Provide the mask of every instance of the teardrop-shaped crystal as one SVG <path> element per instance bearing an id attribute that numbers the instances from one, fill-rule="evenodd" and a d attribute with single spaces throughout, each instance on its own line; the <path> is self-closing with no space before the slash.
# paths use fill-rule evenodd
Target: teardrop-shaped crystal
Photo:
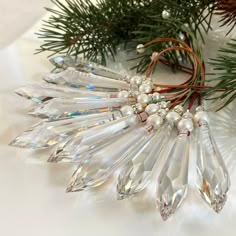
<path id="1" fill-rule="evenodd" d="M 169 135 L 169 131 L 167 130 L 167 126 L 164 126 L 162 130 L 158 130 L 152 138 L 142 147 L 138 153 L 136 153 L 122 169 L 118 178 L 117 191 L 117 198 L 120 200 L 131 196 L 136 193 L 141 191 L 147 186 L 150 181 L 152 172 L 155 164 L 162 148 L 166 143 L 167 139 Z"/>
<path id="2" fill-rule="evenodd" d="M 134 101 L 134 100 L 126 98 L 117 98 L 89 99 L 69 99 L 55 98 L 45 103 L 38 107 L 33 111 L 29 112 L 29 114 L 42 118 L 47 118 L 51 120 L 55 120 L 70 117 L 77 117 L 83 115 L 98 113 L 100 113 L 108 111 L 112 108 L 116 108 L 125 105 L 130 102 Z"/>
<path id="3" fill-rule="evenodd" d="M 166 162 L 164 166 L 158 179 L 157 192 L 157 203 L 159 207 L 160 213 L 163 219 L 163 220 L 167 220 L 171 214 L 175 212 L 182 202 L 185 196 L 187 190 L 188 174 L 189 152 L 189 131 L 181 131 L 176 140 L 169 154 Z"/>
<path id="4" fill-rule="evenodd" d="M 209 127 L 207 122 L 202 120 L 199 124 L 198 133 L 197 159 L 197 185 L 202 197 L 208 205 L 210 205 L 218 214 L 222 209 L 227 199 L 227 195 L 230 185 L 230 179 L 228 171 L 226 167 L 223 159 L 219 151 L 213 136 L 212 135 Z"/>
<path id="5" fill-rule="evenodd" d="M 123 75 L 111 69 L 98 64 L 90 61 L 83 58 L 74 58 L 70 56 L 58 56 L 60 57 L 55 57 L 50 59 L 51 63 L 57 67 L 60 68 L 67 69 L 68 67 L 72 67 L 76 69 L 76 70 L 93 73 L 93 74 L 102 76 L 114 79 L 122 79 L 123 77 Z"/>
<path id="6" fill-rule="evenodd" d="M 37 85 L 39 84 L 29 85 L 18 88 L 18 89 L 14 91 L 19 95 L 24 97 L 28 99 L 30 99 L 36 103 L 40 104 L 53 98 L 72 98 L 91 99 L 108 98 L 113 97 L 117 97 L 117 93 L 113 92 L 114 93 L 106 92 L 90 91 L 83 89 L 73 88 L 65 86 L 60 85 L 56 85 L 45 83 L 46 84 Z"/>
<path id="7" fill-rule="evenodd" d="M 58 73 L 51 73 L 45 76 L 44 79 L 45 80 L 50 83 L 58 84 L 63 85 L 68 85 L 74 87 L 84 86 L 91 85 L 95 87 L 113 88 L 118 89 L 123 89 L 128 90 L 129 88 L 129 84 L 123 81 L 121 81 L 104 77 L 85 72 L 78 71 L 72 68 L 70 68 Z"/>
<path id="8" fill-rule="evenodd" d="M 9 145 L 24 148 L 30 148 L 37 149 L 46 148 L 50 146 L 54 145 L 64 140 L 74 133 L 99 125 L 112 120 L 116 117 L 121 117 L 120 112 L 108 112 L 104 113 L 91 115 L 70 119 L 55 121 L 49 121 L 41 122 L 37 124 L 31 128 L 27 130 L 22 134 L 14 139 Z"/>
<path id="9" fill-rule="evenodd" d="M 120 165 L 126 161 L 129 156 L 133 151 L 137 151 L 136 149 L 141 147 L 146 137 L 147 129 L 143 127 L 138 127 L 140 128 L 135 128 L 118 139 L 110 145 L 95 153 L 88 159 L 84 162 L 80 163 L 77 169 L 74 173 L 67 189 L 68 192 L 80 191 L 88 187 L 93 187 L 98 186 L 105 182 L 114 172 Z"/>
<path id="10" fill-rule="evenodd" d="M 109 122 L 82 132 L 80 132 L 70 138 L 69 141 L 64 144 L 58 146 L 54 153 L 51 156 L 48 161 L 53 162 L 57 162 L 64 161 L 68 162 L 75 161 L 79 161 L 83 160 L 83 157 L 88 157 L 84 154 L 88 152 L 90 153 L 94 152 L 101 148 L 106 146 L 112 142 L 113 142 L 122 134 L 129 131 L 133 127 L 138 124 L 139 120 L 136 115 L 129 115 L 131 116 L 124 117 L 120 119 Z"/>

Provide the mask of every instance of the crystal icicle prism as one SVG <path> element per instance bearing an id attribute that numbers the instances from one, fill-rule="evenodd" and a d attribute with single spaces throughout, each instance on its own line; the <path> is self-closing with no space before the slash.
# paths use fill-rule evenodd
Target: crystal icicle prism
<path id="1" fill-rule="evenodd" d="M 183 117 L 178 124 L 179 133 L 175 142 L 170 152 L 158 179 L 157 192 L 157 203 L 163 220 L 167 220 L 171 214 L 173 214 L 181 204 L 185 196 L 187 191 L 188 175 L 189 153 L 189 137 L 191 129 L 188 127 L 193 127 L 191 116 L 188 112 L 183 115 Z"/>
<path id="2" fill-rule="evenodd" d="M 117 93 L 113 92 L 114 93 L 106 92 L 90 91 L 83 89 L 73 88 L 66 86 L 55 85 L 46 83 L 41 85 L 34 84 L 36 85 L 29 85 L 19 88 L 15 91 L 15 93 L 28 99 L 30 99 L 36 103 L 40 104 L 53 98 L 67 98 L 65 99 L 72 98 L 91 99 L 108 98 L 117 97 Z"/>
<path id="3" fill-rule="evenodd" d="M 98 113 L 100 113 L 108 111 L 113 108 L 118 108 L 122 106 L 122 105 L 126 105 L 129 101 L 133 101 L 128 98 L 116 98 L 86 99 L 79 99 L 75 98 L 73 99 L 69 99 L 55 98 L 43 104 L 35 109 L 28 114 L 30 114 L 37 117 L 43 118 L 47 118 L 51 120 L 55 120 L 60 119 L 71 117 L 77 117 L 83 115 Z"/>
<path id="4" fill-rule="evenodd" d="M 139 149 L 145 140 L 147 134 L 150 129 L 143 127 L 138 127 L 140 128 L 135 128 L 118 139 L 110 145 L 95 153 L 91 155 L 89 159 L 84 162 L 80 163 L 77 169 L 74 173 L 67 189 L 67 192 L 81 191 L 88 187 L 95 187 L 100 185 L 106 181 L 122 163 L 126 162 L 129 157 L 129 153 L 135 152 Z"/>
<path id="5" fill-rule="evenodd" d="M 103 66 L 87 60 L 83 58 L 76 58 L 76 59 L 70 56 L 58 56 L 60 57 L 55 57 L 51 59 L 50 60 L 52 64 L 59 68 L 67 69 L 68 67 L 72 67 L 79 71 L 88 72 L 97 75 L 114 79 L 123 79 L 124 77 L 125 76 L 115 71 Z"/>
<path id="6" fill-rule="evenodd" d="M 89 73 L 78 71 L 72 68 L 70 68 L 58 73 L 51 73 L 45 76 L 44 79 L 46 82 L 62 85 L 68 85 L 74 87 L 86 86 L 90 85 L 94 87 L 101 87 L 108 88 L 121 89 L 128 90 L 129 86 L 127 82 L 122 81 L 108 78 L 96 75 Z"/>
<path id="7" fill-rule="evenodd" d="M 195 122 L 197 123 L 198 129 L 197 157 L 197 185 L 203 199 L 206 203 L 212 207 L 215 212 L 219 213 L 222 209 L 225 203 L 227 198 L 227 194 L 230 187 L 230 179 L 229 174 L 223 159 L 208 125 L 208 121 L 207 115 L 205 111 L 198 111 L 195 116 Z"/>
<path id="8" fill-rule="evenodd" d="M 41 122 L 37 124 L 31 128 L 27 130 L 19 136 L 14 139 L 10 144 L 10 145 L 23 148 L 28 148 L 37 149 L 46 148 L 50 146 L 54 145 L 62 141 L 63 141 L 71 135 L 76 132 L 85 130 L 92 127 L 111 121 L 117 117 L 121 117 L 120 112 L 105 112 L 105 113 L 89 115 L 87 116 L 70 119 L 61 120 L 57 121 L 47 121 Z"/>
<path id="9" fill-rule="evenodd" d="M 118 178 L 117 191 L 117 197 L 119 201 L 125 198 L 129 197 L 138 192 L 142 191 L 148 184 L 150 182 L 152 171 L 157 160 L 159 154 L 166 142 L 168 137 L 166 130 L 167 126 L 164 126 L 163 129 L 157 131 L 151 139 L 137 152 L 121 170 L 120 174 Z"/>
<path id="10" fill-rule="evenodd" d="M 124 135 L 127 132 L 133 127 L 138 124 L 139 120 L 136 115 L 131 115 L 126 117 L 121 118 L 90 129 L 86 131 L 80 132 L 70 138 L 70 140 L 64 144 L 58 146 L 54 153 L 51 156 L 48 161 L 52 162 L 69 161 L 81 161 L 85 158 L 82 157 L 87 157 L 86 153 L 91 153 L 106 146 L 110 144 L 110 142 L 114 142 L 120 135 Z"/>

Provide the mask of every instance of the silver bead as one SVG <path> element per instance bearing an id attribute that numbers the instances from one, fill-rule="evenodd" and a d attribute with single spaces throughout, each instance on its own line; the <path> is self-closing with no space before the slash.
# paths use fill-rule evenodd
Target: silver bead
<path id="1" fill-rule="evenodd" d="M 151 125 L 156 129 L 160 127 L 163 123 L 163 118 L 156 114 L 151 114 L 153 115 L 150 115 L 147 119 L 146 123 L 149 125 Z"/>
<path id="2" fill-rule="evenodd" d="M 121 109 L 120 110 L 123 116 L 126 116 L 134 114 L 134 110 L 133 107 L 132 107 L 128 105 L 121 107 Z"/>
<path id="3" fill-rule="evenodd" d="M 138 46 L 137 44 L 136 51 L 140 54 L 141 54 L 145 52 L 145 48 L 143 44 L 139 44 Z"/>
<path id="4" fill-rule="evenodd" d="M 199 106 L 196 108 L 196 112 L 204 111 L 205 110 L 203 106 Z"/>
<path id="5" fill-rule="evenodd" d="M 182 115 L 184 110 L 183 106 L 180 105 L 176 105 L 173 110 L 179 114 Z"/>
<path id="6" fill-rule="evenodd" d="M 141 85 L 143 80 L 140 76 L 134 76 L 130 79 L 130 83 L 132 84 Z"/>
<path id="7" fill-rule="evenodd" d="M 193 121 L 190 119 L 182 119 L 178 122 L 177 127 L 179 131 L 181 131 L 185 130 L 192 131 L 193 129 Z"/>
<path id="8" fill-rule="evenodd" d="M 148 94 L 149 102 L 152 102 L 153 101 L 153 97 L 152 94 Z"/>
<path id="9" fill-rule="evenodd" d="M 149 114 L 150 115 L 156 113 L 158 111 L 159 107 L 157 104 L 150 104 L 145 108 L 145 112 Z"/>
<path id="10" fill-rule="evenodd" d="M 163 109 L 167 108 L 168 104 L 168 102 L 162 101 L 160 104 L 161 108 L 165 108 Z"/>
<path id="11" fill-rule="evenodd" d="M 152 94 L 154 102 L 155 101 L 159 101 L 161 99 L 161 95 L 158 93 L 156 92 Z"/>
<path id="12" fill-rule="evenodd" d="M 144 110 L 142 104 L 138 103 L 134 106 L 136 107 L 136 111 L 138 112 L 142 112 Z"/>
<path id="13" fill-rule="evenodd" d="M 185 36 L 181 31 L 178 36 L 180 40 L 185 41 L 186 37 Z"/>
<path id="14" fill-rule="evenodd" d="M 129 96 L 129 92 L 125 90 L 121 91 L 118 93 L 118 98 L 128 98 Z"/>
<path id="15" fill-rule="evenodd" d="M 163 118 L 165 118 L 167 114 L 167 111 L 165 109 L 161 109 L 157 112 L 159 113 L 157 114 Z"/>
<path id="16" fill-rule="evenodd" d="M 165 19 L 169 19 L 171 15 L 170 11 L 168 10 L 163 10 L 162 14 L 162 18 Z"/>
<path id="17" fill-rule="evenodd" d="M 150 80 L 144 80 L 142 84 L 146 84 L 152 86 L 152 81 Z"/>
<path id="18" fill-rule="evenodd" d="M 181 118 L 179 114 L 178 113 L 174 111 L 170 111 L 166 116 L 166 118 L 167 122 L 171 124 L 172 125 L 177 124 L 177 123 L 180 119 Z"/>
<path id="19" fill-rule="evenodd" d="M 147 94 L 141 94 L 137 96 L 137 99 L 138 103 L 144 104 L 142 103 L 148 103 L 149 102 L 149 98 Z"/>
<path id="20" fill-rule="evenodd" d="M 200 122 L 203 121 L 204 121 L 208 123 L 209 121 L 209 120 L 207 112 L 203 111 L 198 111 L 194 116 L 194 122 L 196 126 L 199 126 Z"/>
<path id="21" fill-rule="evenodd" d="M 152 86 L 148 84 L 143 84 L 139 87 L 139 91 L 142 93 L 150 93 L 152 90 Z"/>
<path id="22" fill-rule="evenodd" d="M 193 114 L 188 110 L 183 114 L 183 118 L 190 119 L 194 118 L 193 117 Z"/>

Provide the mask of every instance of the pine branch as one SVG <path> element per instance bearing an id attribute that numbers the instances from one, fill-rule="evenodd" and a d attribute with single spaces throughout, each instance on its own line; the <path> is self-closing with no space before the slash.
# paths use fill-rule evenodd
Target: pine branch
<path id="1" fill-rule="evenodd" d="M 194 39 L 199 35 L 203 41 L 202 32 L 210 29 L 211 16 L 215 7 L 209 7 L 216 0 L 141 0 L 137 1 L 133 0 L 98 0 L 96 5 L 89 0 L 85 1 L 81 0 L 66 0 L 64 5 L 60 0 L 51 0 L 58 8 L 58 10 L 46 8 L 51 14 L 48 20 L 44 22 L 42 27 L 38 34 L 39 38 L 43 39 L 43 43 L 37 52 L 50 51 L 52 55 L 57 53 L 74 55 L 83 54 L 87 58 L 93 61 L 105 64 L 108 56 L 116 57 L 116 47 L 122 43 L 132 49 L 136 48 L 138 43 L 145 43 L 157 37 L 170 37 L 179 38 L 181 34 L 184 35 L 186 42 L 191 45 Z M 137 69 L 141 72 L 145 70 L 152 51 L 159 51 L 169 46 L 165 43 L 152 46 L 148 54 L 143 55 L 144 58 Z M 166 59 L 174 65 L 180 60 L 186 59 L 185 53 L 181 52 L 173 52 L 165 55 Z M 162 14 L 165 9 L 170 12 L 170 17 L 164 20 Z"/>
<path id="2" fill-rule="evenodd" d="M 236 39 L 232 39 L 232 41 L 231 42 L 227 44 L 227 47 L 220 49 L 221 54 L 219 54 L 216 58 L 212 59 L 210 63 L 217 72 L 214 78 L 208 80 L 208 82 L 216 82 L 216 85 L 214 87 L 204 90 L 203 89 L 203 94 L 211 100 L 220 100 L 225 99 L 223 106 L 219 108 L 219 110 L 223 108 L 233 101 L 236 97 Z M 213 96 L 212 97 L 213 94 L 219 92 L 217 91 L 221 91 L 219 95 Z"/>

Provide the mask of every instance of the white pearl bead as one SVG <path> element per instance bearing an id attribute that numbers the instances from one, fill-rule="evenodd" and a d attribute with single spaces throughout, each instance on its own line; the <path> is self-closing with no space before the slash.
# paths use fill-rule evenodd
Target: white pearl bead
<path id="1" fill-rule="evenodd" d="M 186 37 L 185 39 L 185 35 L 181 32 L 180 31 L 179 35 L 178 35 L 180 40 L 185 41 Z"/>
<path id="2" fill-rule="evenodd" d="M 178 113 L 174 111 L 170 111 L 166 116 L 166 121 L 167 119 L 168 123 L 172 124 L 176 124 L 180 119 L 181 118 L 179 114 Z"/>
<path id="3" fill-rule="evenodd" d="M 153 93 L 153 100 L 155 101 L 159 101 L 161 97 L 162 96 L 158 93 L 157 92 Z"/>
<path id="4" fill-rule="evenodd" d="M 137 111 L 140 112 L 142 112 L 144 110 L 142 104 L 138 103 L 135 105 Z"/>
<path id="5" fill-rule="evenodd" d="M 133 107 L 132 107 L 128 105 L 124 106 L 120 109 L 120 110 L 123 116 L 126 116 L 134 114 L 134 110 Z"/>
<path id="6" fill-rule="evenodd" d="M 197 112 L 194 116 L 194 122 L 196 126 L 199 126 L 199 123 L 202 121 L 204 121 L 208 123 L 209 122 L 209 118 L 208 117 L 207 112 L 203 111 L 201 111 Z"/>
<path id="7" fill-rule="evenodd" d="M 160 107 L 156 104 L 150 104 L 145 108 L 145 112 L 149 114 L 150 115 L 154 113 L 156 113 L 159 108 Z"/>
<path id="8" fill-rule="evenodd" d="M 149 98 L 147 94 L 141 94 L 139 95 L 138 95 L 137 99 L 138 103 L 144 104 L 142 103 L 148 103 L 149 102 Z"/>
<path id="9" fill-rule="evenodd" d="M 138 116 L 135 116 L 131 117 L 131 119 L 127 120 L 128 124 L 133 125 L 137 124 L 139 121 L 139 120 Z"/>
<path id="10" fill-rule="evenodd" d="M 140 54 L 141 54 L 145 52 L 145 48 L 143 44 L 139 44 L 138 46 L 137 44 L 136 51 Z"/>
<path id="11" fill-rule="evenodd" d="M 152 90 L 152 86 L 148 84 L 143 84 L 139 87 L 139 91 L 142 93 L 150 93 Z"/>
<path id="12" fill-rule="evenodd" d="M 163 123 L 163 118 L 156 114 L 151 114 L 153 115 L 150 115 L 147 119 L 146 123 L 149 125 L 151 125 L 156 129 L 160 127 Z"/>
<path id="13" fill-rule="evenodd" d="M 151 60 L 153 60 L 157 57 L 159 53 L 157 52 L 153 52 L 151 58 Z"/>
<path id="14" fill-rule="evenodd" d="M 191 119 L 181 119 L 178 123 L 177 127 L 179 131 L 184 130 L 192 131 L 193 129 L 193 123 Z"/>
<path id="15" fill-rule="evenodd" d="M 171 15 L 170 13 L 171 12 L 167 10 L 163 10 L 162 14 L 162 18 L 165 19 L 169 19 Z"/>
<path id="16" fill-rule="evenodd" d="M 130 79 L 130 83 L 132 84 L 141 85 L 143 80 L 140 76 L 134 76 Z"/>
<path id="17" fill-rule="evenodd" d="M 125 91 L 120 91 L 118 94 L 118 98 L 128 98 L 129 96 L 129 92 L 124 90 Z"/>

